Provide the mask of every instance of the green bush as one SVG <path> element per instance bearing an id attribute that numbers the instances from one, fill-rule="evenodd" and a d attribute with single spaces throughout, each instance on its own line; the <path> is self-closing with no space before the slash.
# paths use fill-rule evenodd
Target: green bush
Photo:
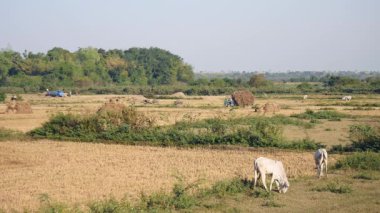
<path id="1" fill-rule="evenodd" d="M 120 201 L 115 200 L 117 199 L 112 198 L 102 201 L 98 201 L 89 203 L 88 206 L 90 210 L 91 213 L 116 213 L 131 212 L 133 209 L 131 205 L 128 201 L 124 199 Z"/>
<path id="2" fill-rule="evenodd" d="M 227 195 L 231 195 L 244 192 L 248 192 L 250 189 L 250 184 L 247 180 L 243 180 L 236 178 L 235 179 L 226 181 L 219 181 L 214 184 L 209 190 L 204 193 L 207 195 L 213 195 L 218 197 L 222 197 Z"/>
<path id="3" fill-rule="evenodd" d="M 338 145 L 333 146 L 331 150 L 329 151 L 334 152 L 344 152 L 363 151 L 367 151 L 380 152 L 380 129 L 368 125 L 359 124 L 350 126 L 350 131 L 349 129 L 350 137 L 352 143 L 346 146 Z"/>
<path id="4" fill-rule="evenodd" d="M 340 169 L 356 169 L 371 170 L 375 170 L 380 171 L 380 155 L 379 153 L 367 152 L 363 152 L 359 153 L 355 153 L 350 155 L 345 156 L 344 158 L 337 161 L 335 165 L 335 168 Z"/>
<path id="5" fill-rule="evenodd" d="M 351 147 L 353 150 L 360 151 L 371 151 L 380 152 L 380 130 L 375 128 L 368 125 L 362 125 L 358 124 L 360 125 L 352 125 L 350 128 L 350 137 L 352 141 L 352 143 Z"/>
<path id="6" fill-rule="evenodd" d="M 288 144 L 282 137 L 283 130 L 282 126 L 286 124 L 290 125 L 303 126 L 307 129 L 311 124 L 294 119 L 281 116 L 275 116 L 271 118 L 261 117 L 238 118 L 225 120 L 221 119 L 208 119 L 195 122 L 179 122 L 174 125 L 168 126 L 153 127 L 151 120 L 136 111 L 133 107 L 125 108 L 121 113 L 115 113 L 103 112 L 88 116 L 81 116 L 70 114 L 57 114 L 41 127 L 29 132 L 32 137 L 41 138 L 66 139 L 86 141 L 112 141 L 116 143 L 134 144 L 141 143 L 149 143 L 154 145 L 171 146 L 218 145 L 238 145 L 256 147 L 274 147 L 294 149 L 314 149 L 320 146 L 319 144 L 309 140 Z"/>
<path id="7" fill-rule="evenodd" d="M 140 203 L 139 205 L 141 210 L 155 211 L 160 210 L 173 210 L 188 209 L 196 205 L 200 202 L 197 198 L 190 192 L 198 187 L 199 181 L 193 182 L 195 183 L 186 184 L 182 176 L 176 177 L 178 182 L 175 184 L 171 193 L 167 193 L 163 192 L 155 193 L 149 196 L 143 194 L 141 197 Z"/>
<path id="8" fill-rule="evenodd" d="M 0 102 L 4 102 L 6 98 L 6 94 L 4 92 L 0 92 Z"/>

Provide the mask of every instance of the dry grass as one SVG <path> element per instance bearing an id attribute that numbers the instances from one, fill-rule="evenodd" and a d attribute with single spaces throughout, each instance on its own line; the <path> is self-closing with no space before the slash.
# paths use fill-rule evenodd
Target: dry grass
<path id="1" fill-rule="evenodd" d="M 313 162 L 312 153 L 292 152 L 274 150 L 270 151 L 232 150 L 184 149 L 114 145 L 43 141 L 36 142 L 0 142 L 0 170 L 2 174 L 0 178 L 0 207 L 6 210 L 28 208 L 35 208 L 39 205 L 38 198 L 41 193 L 48 193 L 53 199 L 73 204 L 77 202 L 82 203 L 93 200 L 97 200 L 112 194 L 117 198 L 121 198 L 125 194 L 132 199 L 137 198 L 142 191 L 149 193 L 161 190 L 169 191 L 175 182 L 174 174 L 182 174 L 187 180 L 192 181 L 199 179 L 205 179 L 206 185 L 219 180 L 232 178 L 238 176 L 252 178 L 252 163 L 255 157 L 264 156 L 284 161 L 289 177 L 306 176 L 311 176 L 315 174 Z M 298 162 L 296 166 L 291 166 L 293 162 Z"/>
<path id="2" fill-rule="evenodd" d="M 119 99 L 119 102 L 126 105 L 136 104 L 139 111 L 146 112 L 148 116 L 156 118 L 158 125 L 166 125 L 174 123 L 190 116 L 195 116 L 199 119 L 218 117 L 222 115 L 225 116 L 235 117 L 254 116 L 259 115 L 250 108 L 243 108 L 230 111 L 223 106 L 223 102 L 224 96 L 204 96 L 200 99 L 183 99 L 183 105 L 177 108 L 173 106 L 173 100 L 167 99 L 160 100 L 158 104 L 151 106 L 135 103 L 142 103 L 145 97 L 137 95 L 82 95 L 60 98 L 47 97 L 42 95 L 32 94 L 26 94 L 21 96 L 32 105 L 33 110 L 33 114 L 18 115 L 14 114 L 1 114 L 0 121 L 0 127 L 5 127 L 25 132 L 33 129 L 41 125 L 48 120 L 51 115 L 58 112 L 68 112 L 82 114 L 95 113 L 103 104 L 111 99 Z M 305 101 L 299 96 L 280 95 L 276 96 L 275 95 L 264 98 L 256 98 L 255 104 L 263 105 L 268 102 L 275 102 L 281 107 L 281 111 L 277 114 L 289 115 L 303 112 L 307 109 L 318 110 L 323 107 L 317 105 L 323 103 L 329 103 L 333 104 L 340 101 L 338 96 L 314 95 L 309 95 L 309 99 Z M 322 106 L 336 109 L 344 113 L 355 115 L 380 116 L 380 111 L 375 106 L 374 110 L 355 110 L 350 106 Z M 380 95 L 363 96 L 353 96 L 354 100 L 358 99 L 363 103 L 375 103 L 380 101 Z M 0 104 L 0 112 L 5 112 L 6 108 L 6 104 Z"/>
<path id="3" fill-rule="evenodd" d="M 54 199 L 72 204 L 76 202 L 83 203 L 88 201 L 101 199 L 112 194 L 117 198 L 121 198 L 125 194 L 132 199 L 137 198 L 141 191 L 148 193 L 162 189 L 168 191 L 173 185 L 175 180 L 174 175 L 178 173 L 183 174 L 187 180 L 206 179 L 205 184 L 238 176 L 252 178 L 252 160 L 259 156 L 266 156 L 284 161 L 289 177 L 308 176 L 315 176 L 312 153 L 302 152 L 288 152 L 276 150 L 219 150 L 162 148 L 63 142 L 38 141 L 36 142 L 0 142 L 0 208 L 21 210 L 25 207 L 34 209 L 39 205 L 38 198 L 40 194 L 47 193 Z M 328 145 L 345 144 L 349 142 L 348 135 L 349 125 L 360 122 L 365 123 L 378 122 L 375 116 L 380 116 L 380 110 L 353 110 L 347 106 L 335 106 L 334 103 L 339 102 L 339 96 L 309 95 L 309 99 L 303 101 L 302 96 L 272 96 L 256 99 L 255 103 L 262 105 L 268 102 L 275 102 L 283 108 L 279 114 L 288 115 L 304 112 L 307 108 L 317 110 L 321 108 L 318 104 L 333 104 L 329 107 L 341 112 L 356 115 L 365 115 L 369 117 L 355 120 L 325 121 L 311 129 L 304 129 L 296 127 L 285 127 L 284 136 L 290 139 L 301 139 L 307 137 Z M 0 127 L 9 128 L 26 132 L 41 125 L 53 114 L 59 112 L 69 112 L 77 114 L 95 113 L 105 102 L 112 98 L 118 98 L 122 104 L 128 105 L 142 102 L 144 96 L 99 95 L 84 95 L 61 98 L 46 97 L 41 95 L 22 95 L 25 100 L 32 104 L 33 114 L 0 114 Z M 173 124 L 178 121 L 185 119 L 191 121 L 215 117 L 233 117 L 256 116 L 254 109 L 246 108 L 231 110 L 222 106 L 224 96 L 205 96 L 200 99 L 182 99 L 184 105 L 180 107 L 173 107 L 173 100 L 167 99 L 160 100 L 159 104 L 152 106 L 137 106 L 138 110 L 143 112 L 148 116 L 157 118 L 158 125 Z M 313 194 L 303 192 L 304 186 L 291 185 L 294 186 L 289 195 L 293 194 L 306 205 L 306 199 L 316 199 Z M 353 96 L 362 103 L 375 103 L 380 101 L 380 95 L 363 96 Z M 282 196 L 284 202 L 289 203 L 287 206 L 294 207 L 293 197 Z M 0 112 L 5 112 L 6 104 L 0 104 Z M 340 157 L 332 155 L 331 165 L 334 161 L 334 157 Z"/>

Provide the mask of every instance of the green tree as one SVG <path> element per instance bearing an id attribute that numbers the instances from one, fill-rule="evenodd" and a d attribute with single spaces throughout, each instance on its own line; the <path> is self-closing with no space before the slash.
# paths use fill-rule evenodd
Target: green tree
<path id="1" fill-rule="evenodd" d="M 106 67 L 111 78 L 113 82 L 120 83 L 126 82 L 128 77 L 127 64 L 128 63 L 117 54 L 108 54 L 105 60 L 106 62 Z"/>
<path id="2" fill-rule="evenodd" d="M 301 84 L 297 85 L 297 89 L 301 90 L 302 92 L 306 92 L 312 90 L 313 88 L 313 87 L 310 83 L 306 82 L 302 82 Z"/>
<path id="3" fill-rule="evenodd" d="M 12 52 L 8 51 L 3 51 L 1 52 L 0 53 L 0 83 L 3 84 L 5 83 L 7 79 L 9 74 L 9 70 L 11 69 L 13 65 L 12 60 Z"/>
<path id="4" fill-rule="evenodd" d="M 254 75 L 250 78 L 249 83 L 250 86 L 253 87 L 257 88 L 267 86 L 269 84 L 268 79 L 267 81 L 264 74 L 257 74 L 255 75 Z"/>
<path id="5" fill-rule="evenodd" d="M 171 53 L 168 51 L 157 48 L 132 48 L 124 52 L 124 57 L 127 61 L 136 63 L 138 65 L 139 69 L 143 68 L 148 79 L 148 83 L 152 85 L 161 84 L 171 84 L 176 83 L 177 80 L 182 81 L 189 81 L 189 79 L 193 77 L 192 69 L 191 66 L 186 65 L 180 57 Z"/>

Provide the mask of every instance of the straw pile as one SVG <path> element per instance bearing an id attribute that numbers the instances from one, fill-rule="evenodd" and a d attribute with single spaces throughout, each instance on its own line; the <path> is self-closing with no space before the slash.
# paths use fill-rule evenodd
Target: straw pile
<path id="1" fill-rule="evenodd" d="M 175 93 L 169 96 L 174 97 L 181 99 L 182 98 L 186 98 L 186 95 L 182 92 L 179 92 Z"/>
<path id="2" fill-rule="evenodd" d="M 8 103 L 7 104 L 7 108 L 6 113 L 26 114 L 30 114 L 33 113 L 30 104 L 27 102 L 17 101 L 13 101 Z"/>
<path id="3" fill-rule="evenodd" d="M 279 105 L 275 103 L 268 102 L 263 106 L 264 116 L 267 112 L 268 113 L 272 112 L 274 114 L 279 111 L 280 111 L 280 107 Z"/>
<path id="4" fill-rule="evenodd" d="M 245 107 L 246 106 L 253 105 L 254 103 L 254 97 L 251 92 L 250 92 L 246 90 L 238 90 L 240 91 L 236 91 L 232 94 L 232 98 L 236 104 L 236 105 Z"/>

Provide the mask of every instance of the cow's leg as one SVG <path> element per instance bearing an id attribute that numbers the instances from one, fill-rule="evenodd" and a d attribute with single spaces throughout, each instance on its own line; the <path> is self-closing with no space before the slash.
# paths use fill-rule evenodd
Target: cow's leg
<path id="1" fill-rule="evenodd" d="M 324 162 L 321 162 L 320 167 L 320 176 L 323 176 L 324 166 Z"/>
<path id="2" fill-rule="evenodd" d="M 274 175 L 272 175 L 270 186 L 269 192 L 270 191 L 272 191 L 272 185 L 275 179 L 274 180 Z"/>
<path id="3" fill-rule="evenodd" d="M 261 173 L 261 179 L 263 184 L 266 191 L 268 191 L 266 184 L 266 174 L 264 173 L 259 172 Z"/>
<path id="4" fill-rule="evenodd" d="M 325 161 L 325 172 L 327 178 L 327 167 L 328 163 L 326 158 Z"/>
<path id="5" fill-rule="evenodd" d="M 258 176 L 258 174 L 256 168 L 254 168 L 254 190 L 256 187 Z"/>
<path id="6" fill-rule="evenodd" d="M 280 191 L 280 186 L 278 181 L 276 179 L 275 183 L 276 185 L 278 190 Z"/>
<path id="7" fill-rule="evenodd" d="M 317 169 L 318 167 L 318 178 L 320 178 L 322 174 L 321 175 L 322 172 L 322 168 L 323 170 L 322 165 L 323 162 L 321 158 L 318 162 Z"/>

